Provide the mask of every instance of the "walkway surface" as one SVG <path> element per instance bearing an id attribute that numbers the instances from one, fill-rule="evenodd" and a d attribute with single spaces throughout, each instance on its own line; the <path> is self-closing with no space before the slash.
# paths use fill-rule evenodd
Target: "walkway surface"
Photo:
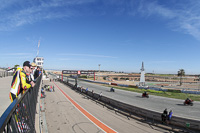
<path id="1" fill-rule="evenodd" d="M 100 105 L 79 93 L 72 90 L 63 84 L 56 82 L 55 83 L 47 81 L 44 81 L 44 85 L 46 84 L 51 85 L 55 87 L 55 92 L 50 92 L 46 91 L 46 98 L 45 96 L 44 103 L 45 109 L 44 109 L 48 131 L 50 133 L 61 133 L 65 132 L 82 133 L 100 133 L 104 132 L 102 129 L 97 126 L 86 117 L 83 112 L 79 111 L 73 104 L 74 103 L 67 98 L 66 99 L 66 95 L 96 118 L 101 122 L 117 132 L 124 133 L 136 132 L 139 133 L 161 133 L 165 132 L 165 133 L 169 132 L 169 131 L 147 124 L 149 123 L 144 123 L 135 119 L 129 118 L 126 117 L 106 108 L 104 108 Z M 65 95 L 59 90 L 61 89 L 65 94 L 67 94 Z"/>
<path id="2" fill-rule="evenodd" d="M 0 78 L 0 116 L 1 116 L 10 104 L 11 102 L 9 96 L 10 88 L 11 86 L 12 76 L 10 76 L 6 77 Z"/>

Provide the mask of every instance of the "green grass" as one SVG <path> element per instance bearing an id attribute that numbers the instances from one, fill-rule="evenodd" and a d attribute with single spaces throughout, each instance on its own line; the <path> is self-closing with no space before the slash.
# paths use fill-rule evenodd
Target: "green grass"
<path id="1" fill-rule="evenodd" d="M 115 87 L 113 88 L 118 89 L 130 91 L 141 93 L 141 96 L 144 91 L 148 92 L 149 95 L 153 95 L 165 97 L 179 99 L 185 100 L 188 97 L 193 100 L 196 101 L 200 101 L 200 95 L 193 94 L 189 94 L 181 93 L 171 92 L 157 91 L 148 89 L 148 90 L 136 88 L 124 87 L 117 86 L 107 85 L 97 84 L 100 85 L 110 87 Z"/>

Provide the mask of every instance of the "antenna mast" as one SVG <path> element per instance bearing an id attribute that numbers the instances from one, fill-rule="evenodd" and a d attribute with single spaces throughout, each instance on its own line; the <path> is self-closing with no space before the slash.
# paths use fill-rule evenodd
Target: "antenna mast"
<path id="1" fill-rule="evenodd" d="M 38 45 L 37 56 L 35 57 L 38 57 L 39 53 L 40 40 L 38 41 Z"/>

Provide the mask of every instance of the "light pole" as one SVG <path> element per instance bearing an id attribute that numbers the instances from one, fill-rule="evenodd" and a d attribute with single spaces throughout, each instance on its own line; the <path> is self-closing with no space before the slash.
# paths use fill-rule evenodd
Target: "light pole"
<path id="1" fill-rule="evenodd" d="M 198 85 L 199 84 L 198 88 L 198 92 L 200 89 L 200 75 L 199 78 L 198 83 L 199 81 Z"/>
<path id="2" fill-rule="evenodd" d="M 100 81 L 100 68 L 101 64 L 98 64 L 99 68 L 99 73 L 98 76 L 99 74 L 98 78 Z"/>

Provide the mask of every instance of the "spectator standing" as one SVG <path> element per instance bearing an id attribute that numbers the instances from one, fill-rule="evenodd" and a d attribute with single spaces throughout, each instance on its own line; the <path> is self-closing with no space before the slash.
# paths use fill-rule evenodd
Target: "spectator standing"
<path id="1" fill-rule="evenodd" d="M 161 116 L 162 120 L 162 124 L 164 122 L 166 122 L 168 113 L 167 108 L 163 111 L 163 112 Z"/>
<path id="2" fill-rule="evenodd" d="M 52 85 L 50 88 L 51 93 L 53 90 Z"/>
<path id="3" fill-rule="evenodd" d="M 23 68 L 19 68 L 21 67 L 17 68 L 17 69 L 13 76 L 13 80 L 12 80 L 10 92 L 9 96 L 11 100 L 12 103 L 13 101 L 13 100 L 17 98 L 20 93 L 22 93 L 22 94 L 28 89 L 32 87 L 34 87 L 35 83 L 33 82 L 27 83 L 28 79 L 27 78 L 27 73 L 30 73 L 30 68 L 31 66 L 29 61 L 25 61 L 23 64 Z"/>
<path id="4" fill-rule="evenodd" d="M 34 74 L 36 70 L 37 65 L 33 62 L 31 64 L 32 73 L 29 75 L 31 75 L 30 78 L 35 82 Z"/>
<path id="5" fill-rule="evenodd" d="M 27 79 L 28 79 L 27 83 L 34 82 L 36 81 L 34 81 L 33 70 L 34 69 L 31 65 L 30 72 L 31 73 L 27 73 Z"/>
<path id="6" fill-rule="evenodd" d="M 40 67 L 38 65 L 37 68 L 34 73 L 34 79 L 36 80 L 39 75 Z"/>
<path id="7" fill-rule="evenodd" d="M 53 87 L 53 91 L 55 92 L 54 85 Z"/>

